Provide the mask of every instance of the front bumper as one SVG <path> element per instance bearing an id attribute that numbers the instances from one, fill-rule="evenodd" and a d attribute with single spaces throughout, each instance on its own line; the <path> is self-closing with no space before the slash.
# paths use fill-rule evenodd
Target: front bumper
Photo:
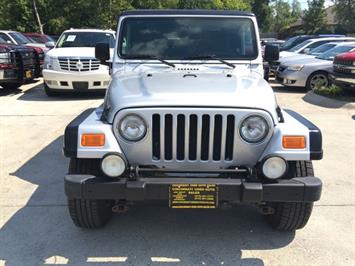
<path id="1" fill-rule="evenodd" d="M 276 81 L 286 86 L 303 87 L 305 87 L 308 76 L 308 75 L 301 70 L 302 71 L 290 71 L 286 69 L 282 71 L 278 70 L 277 69 L 276 76 Z"/>
<path id="2" fill-rule="evenodd" d="M 350 89 L 355 90 L 355 74 L 344 74 L 335 72 L 331 72 L 333 73 L 330 73 L 329 77 L 332 83 L 341 87 L 345 87 L 348 89 Z"/>
<path id="3" fill-rule="evenodd" d="M 113 181 L 102 178 L 89 175 L 66 175 L 65 180 L 65 190 L 66 194 L 69 198 L 86 199 L 112 199 L 132 201 L 157 200 L 167 201 L 169 198 L 169 188 L 171 184 L 214 184 L 218 186 L 218 202 L 225 202 L 235 203 L 244 202 L 252 203 L 275 202 L 312 202 L 320 199 L 322 187 L 322 183 L 320 179 L 312 176 L 289 179 L 281 179 L 273 183 L 248 182 L 243 179 L 211 178 L 162 177 L 154 178 L 148 178 L 140 177 L 135 180 L 130 180 L 126 178 L 122 178 L 116 181 Z"/>
<path id="4" fill-rule="evenodd" d="M 108 71 L 100 71 L 102 70 L 86 72 L 85 73 L 81 72 L 68 72 L 51 70 L 47 69 L 43 69 L 42 74 L 46 85 L 52 89 L 65 90 L 77 90 L 94 89 L 92 90 L 101 89 L 105 89 L 108 87 L 110 80 L 110 76 Z M 83 83 L 87 83 L 86 88 L 77 88 L 74 82 Z"/>

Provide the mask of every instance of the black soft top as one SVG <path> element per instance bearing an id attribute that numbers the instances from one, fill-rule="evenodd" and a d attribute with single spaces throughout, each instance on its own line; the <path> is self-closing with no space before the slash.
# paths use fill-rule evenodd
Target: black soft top
<path id="1" fill-rule="evenodd" d="M 139 9 L 135 10 L 129 10 L 121 12 L 120 16 L 139 15 L 209 15 L 230 16 L 243 16 L 254 17 L 253 13 L 246 12 L 234 10 L 216 10 L 196 9 Z"/>

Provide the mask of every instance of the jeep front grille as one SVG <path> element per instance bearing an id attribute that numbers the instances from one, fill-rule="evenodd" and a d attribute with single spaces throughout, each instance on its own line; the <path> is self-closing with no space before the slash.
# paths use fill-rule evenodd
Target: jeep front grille
<path id="1" fill-rule="evenodd" d="M 152 114 L 152 157 L 154 161 L 164 160 L 169 161 L 233 161 L 235 132 L 236 131 L 235 116 L 231 114 L 166 114 L 162 115 L 158 114 Z"/>
<path id="2" fill-rule="evenodd" d="M 98 70 L 100 65 L 100 61 L 95 59 L 85 58 L 64 58 L 62 57 L 58 59 L 60 67 L 62 70 L 80 72 L 91 71 Z"/>

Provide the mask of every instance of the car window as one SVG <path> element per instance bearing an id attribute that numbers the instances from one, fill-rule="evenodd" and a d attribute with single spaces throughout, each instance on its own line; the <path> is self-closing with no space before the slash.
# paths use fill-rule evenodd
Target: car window
<path id="1" fill-rule="evenodd" d="M 307 40 L 303 42 L 302 42 L 299 44 L 288 50 L 291 52 L 295 52 L 304 47 L 313 41 L 311 40 Z"/>
<path id="2" fill-rule="evenodd" d="M 17 32 L 10 32 L 9 35 L 19 44 L 26 44 L 31 43 L 31 41 L 21 33 Z"/>
<path id="3" fill-rule="evenodd" d="M 328 50 L 329 50 L 337 45 L 337 44 L 326 43 L 326 44 L 321 45 L 314 49 L 308 54 L 313 55 L 317 55 L 327 51 Z"/>
<path id="4" fill-rule="evenodd" d="M 5 34 L 4 33 L 0 33 L 0 37 L 3 39 L 5 43 L 13 43 L 11 39 Z"/>
<path id="5" fill-rule="evenodd" d="M 252 20 L 245 18 L 230 18 L 186 17 L 146 17 L 142 18 L 134 17 L 123 19 L 119 43 L 119 55 L 123 57 L 136 54 L 141 54 L 152 55 L 166 59 L 180 59 L 202 55 L 211 55 L 225 59 L 254 59 L 258 56 L 258 51 L 254 26 Z"/>
<path id="6" fill-rule="evenodd" d="M 65 32 L 60 38 L 57 45 L 58 48 L 75 47 L 95 47 L 97 43 L 106 43 L 110 44 L 111 49 L 115 46 L 115 40 L 113 34 L 102 32 Z"/>
<path id="7" fill-rule="evenodd" d="M 351 51 L 355 49 L 355 45 L 340 45 L 342 46 L 337 46 L 329 50 L 324 53 L 320 54 L 317 58 L 325 60 L 333 60 L 335 56 L 341 53 L 347 52 Z"/>

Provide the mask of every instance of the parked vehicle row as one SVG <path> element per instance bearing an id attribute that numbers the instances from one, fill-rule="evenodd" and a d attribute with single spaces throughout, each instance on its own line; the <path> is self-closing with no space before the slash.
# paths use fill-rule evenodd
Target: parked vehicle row
<path id="1" fill-rule="evenodd" d="M 328 87 L 331 83 L 330 73 L 333 72 L 333 61 L 336 56 L 342 53 L 352 51 L 355 49 L 355 38 L 342 36 L 323 36 L 325 35 L 310 36 L 309 35 L 292 37 L 279 47 L 281 49 L 279 60 L 271 63 L 268 67 L 270 73 L 275 75 L 276 81 L 289 87 L 304 87 L 309 90 L 313 90 L 319 87 Z M 263 76 L 267 76 L 266 72 Z M 303 39 L 303 42 L 298 42 Z"/>

